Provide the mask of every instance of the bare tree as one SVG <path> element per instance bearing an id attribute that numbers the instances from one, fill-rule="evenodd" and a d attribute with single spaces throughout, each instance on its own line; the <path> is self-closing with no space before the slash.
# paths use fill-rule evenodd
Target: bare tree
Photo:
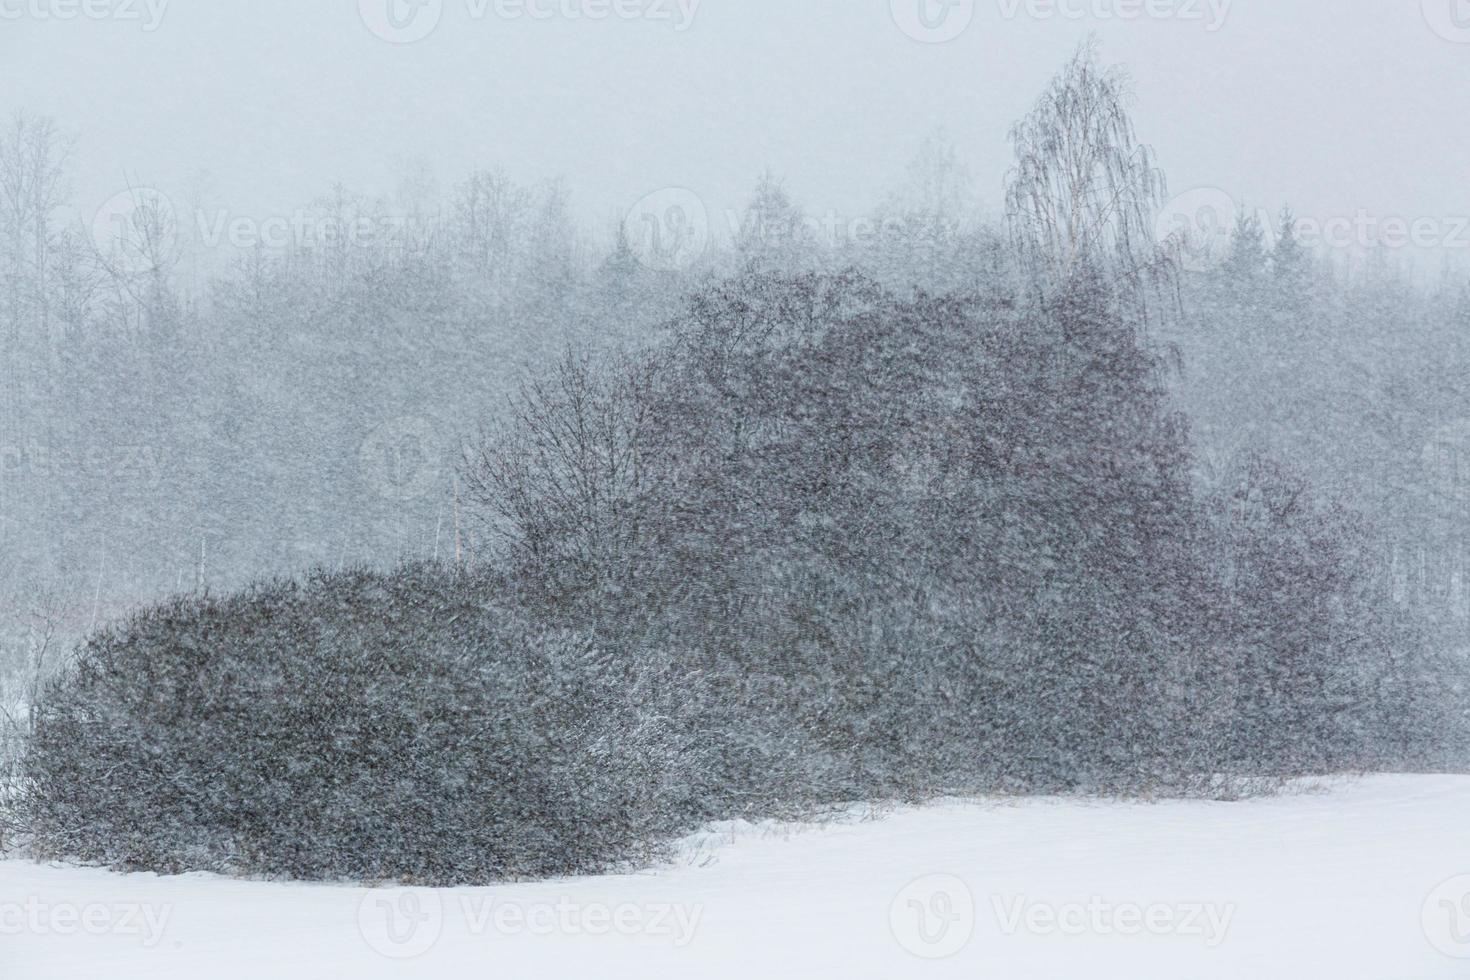
<path id="1" fill-rule="evenodd" d="M 925 136 L 907 167 L 905 184 L 890 193 L 879 211 L 884 224 L 894 223 L 908 237 L 935 242 L 954 237 L 968 217 L 973 204 L 970 187 L 971 177 L 947 131 L 941 127 Z"/>
<path id="2" fill-rule="evenodd" d="M 568 351 L 548 376 L 525 384 L 513 404 L 507 424 L 483 430 L 478 440 L 466 449 L 462 470 L 465 497 L 484 512 L 491 532 L 517 564 L 572 572 L 614 569 L 637 533 L 637 502 L 647 475 L 649 448 L 645 443 L 652 400 L 649 396 L 650 370 L 619 361 L 612 369 L 598 369 L 587 356 Z"/>
<path id="3" fill-rule="evenodd" d="M 1044 94 L 1034 109 L 1011 130 L 1018 161 L 1008 176 L 1007 217 L 1010 234 L 1022 260 L 1042 290 L 1066 281 L 1083 268 L 1092 268 L 1119 285 L 1136 282 L 1149 270 L 1157 271 L 1166 263 L 1152 239 L 1153 217 L 1166 192 L 1165 179 L 1150 150 L 1137 142 L 1127 109 L 1128 91 L 1126 76 L 1119 70 L 1098 67 L 1095 42 L 1085 43 Z"/>
<path id="4" fill-rule="evenodd" d="M 177 256 L 178 232 L 177 218 L 171 205 L 159 192 L 147 188 L 129 187 L 129 207 L 114 216 L 115 226 L 108 242 L 97 242 L 97 259 L 113 292 L 112 313 L 117 322 L 133 330 L 140 330 L 154 313 L 173 302 L 170 279 Z"/>
<path id="5" fill-rule="evenodd" d="M 4 275 L 11 314 L 11 341 L 21 322 L 23 307 L 32 307 L 44 333 L 48 316 L 45 284 L 53 234 L 52 215 L 65 198 L 65 173 L 72 151 L 72 141 L 60 133 L 52 119 L 17 113 L 0 138 L 0 240 L 3 244 Z"/>

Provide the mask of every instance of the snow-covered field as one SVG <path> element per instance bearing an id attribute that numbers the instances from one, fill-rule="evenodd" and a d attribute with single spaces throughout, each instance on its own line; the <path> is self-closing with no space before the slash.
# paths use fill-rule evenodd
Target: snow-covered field
<path id="1" fill-rule="evenodd" d="M 1141 805 L 1063 801 L 948 803 L 820 828 L 726 827 L 692 841 L 679 864 L 642 875 L 447 891 L 253 883 L 197 875 L 171 879 L 0 861 L 0 976 L 40 980 L 270 977 L 603 978 L 961 977 L 966 978 L 1313 978 L 1393 980 L 1470 977 L 1470 876 L 1470 823 L 1470 777 L 1381 777 L 1337 784 L 1324 791 L 1234 804 L 1189 802 Z"/>

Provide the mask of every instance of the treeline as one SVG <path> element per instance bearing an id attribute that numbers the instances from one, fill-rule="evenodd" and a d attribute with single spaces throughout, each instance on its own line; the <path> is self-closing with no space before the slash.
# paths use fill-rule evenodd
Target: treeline
<path id="1" fill-rule="evenodd" d="M 1242 452 L 1255 451 L 1289 463 L 1319 490 L 1359 511 L 1372 526 L 1384 588 L 1402 605 L 1433 624 L 1445 646 L 1463 652 L 1470 613 L 1470 417 L 1470 284 L 1448 273 L 1434 290 L 1417 289 L 1383 249 L 1351 269 L 1336 267 L 1307 252 L 1298 240 L 1288 211 L 1268 246 L 1261 219 L 1242 213 L 1219 267 L 1186 279 L 1185 316 L 1176 321 L 1170 335 L 1182 352 L 1182 369 L 1174 388 L 1192 423 L 1204 479 L 1218 481 L 1221 469 Z"/>
<path id="2" fill-rule="evenodd" d="M 603 349 L 646 344 L 692 289 L 752 262 L 793 270 L 868 264 L 898 282 L 941 265 L 935 249 L 950 251 L 950 268 L 968 267 L 970 239 L 951 235 L 953 216 L 937 212 L 951 193 L 894 194 L 875 238 L 833 249 L 818 241 L 774 179 L 760 180 L 737 243 L 717 243 L 689 267 L 667 272 L 646 261 L 621 227 L 608 254 L 597 255 L 574 225 L 566 193 L 556 182 L 522 184 L 493 169 L 470 175 L 440 200 L 382 201 L 335 189 L 299 216 L 309 234 L 235 254 L 221 276 L 205 279 L 197 270 L 198 223 L 208 218 L 145 188 L 128 193 L 100 234 L 60 221 L 71 145 L 51 121 L 21 115 L 0 138 L 0 305 L 6 329 L 0 404 L 0 546 L 8 557 L 0 591 L 22 597 L 41 585 L 73 595 L 87 620 L 98 596 L 109 611 L 178 591 L 227 588 L 310 565 L 383 564 L 453 551 L 453 471 L 463 435 L 502 409 L 524 375 L 584 341 Z M 953 162 L 938 143 L 925 147 L 918 164 L 954 185 Z"/>

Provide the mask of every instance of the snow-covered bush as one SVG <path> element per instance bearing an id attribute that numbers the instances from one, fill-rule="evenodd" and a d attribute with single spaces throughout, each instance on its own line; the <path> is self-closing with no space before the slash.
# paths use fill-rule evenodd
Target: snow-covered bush
<path id="1" fill-rule="evenodd" d="M 512 423 L 471 448 L 464 484 L 502 546 L 499 557 L 540 619 L 595 636 L 637 661 L 643 649 L 679 649 L 704 678 L 767 677 L 800 696 L 761 703 L 826 751 L 817 785 L 829 794 L 914 794 L 973 788 L 1024 791 L 1181 792 L 1212 786 L 1217 775 L 1252 777 L 1421 765 L 1441 708 L 1429 695 L 1421 639 L 1387 599 L 1361 519 L 1259 458 L 1223 496 L 1198 492 L 1187 423 L 1169 407 L 1165 364 L 1129 305 L 1100 278 L 1081 270 L 1036 302 L 1014 297 L 897 298 L 859 275 L 785 277 L 757 271 L 703 291 L 668 329 L 664 346 L 639 360 L 596 366 L 573 355 L 524 391 Z M 736 683 L 722 694 L 734 720 L 759 715 Z"/>
<path id="2" fill-rule="evenodd" d="M 226 598 L 183 599 L 149 610 L 90 639 L 69 671 L 49 685 L 37 709 L 35 734 L 25 758 L 23 816 L 36 853 L 125 868 L 177 871 L 200 869 L 318 879 L 399 879 L 439 883 L 590 872 L 647 857 L 684 815 L 670 778 L 684 765 L 679 744 L 650 679 L 631 664 L 611 662 L 588 640 L 568 632 L 537 630 L 496 597 L 494 583 L 425 566 L 389 574 L 316 575 L 303 584 L 273 584 Z"/>

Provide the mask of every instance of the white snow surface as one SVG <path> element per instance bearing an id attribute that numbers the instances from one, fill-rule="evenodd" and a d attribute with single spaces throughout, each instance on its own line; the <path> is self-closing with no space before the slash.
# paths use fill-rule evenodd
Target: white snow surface
<path id="1" fill-rule="evenodd" d="M 1395 980 L 1470 978 L 1470 776 L 1388 776 L 1324 784 L 1313 790 L 1242 802 L 951 801 L 813 827 L 722 825 L 687 841 L 679 862 L 646 873 L 471 889 L 402 889 L 239 881 L 207 875 L 168 877 L 0 861 L 0 977 L 30 980 L 434 977 L 439 978 L 884 978 L 1313 978 Z"/>

